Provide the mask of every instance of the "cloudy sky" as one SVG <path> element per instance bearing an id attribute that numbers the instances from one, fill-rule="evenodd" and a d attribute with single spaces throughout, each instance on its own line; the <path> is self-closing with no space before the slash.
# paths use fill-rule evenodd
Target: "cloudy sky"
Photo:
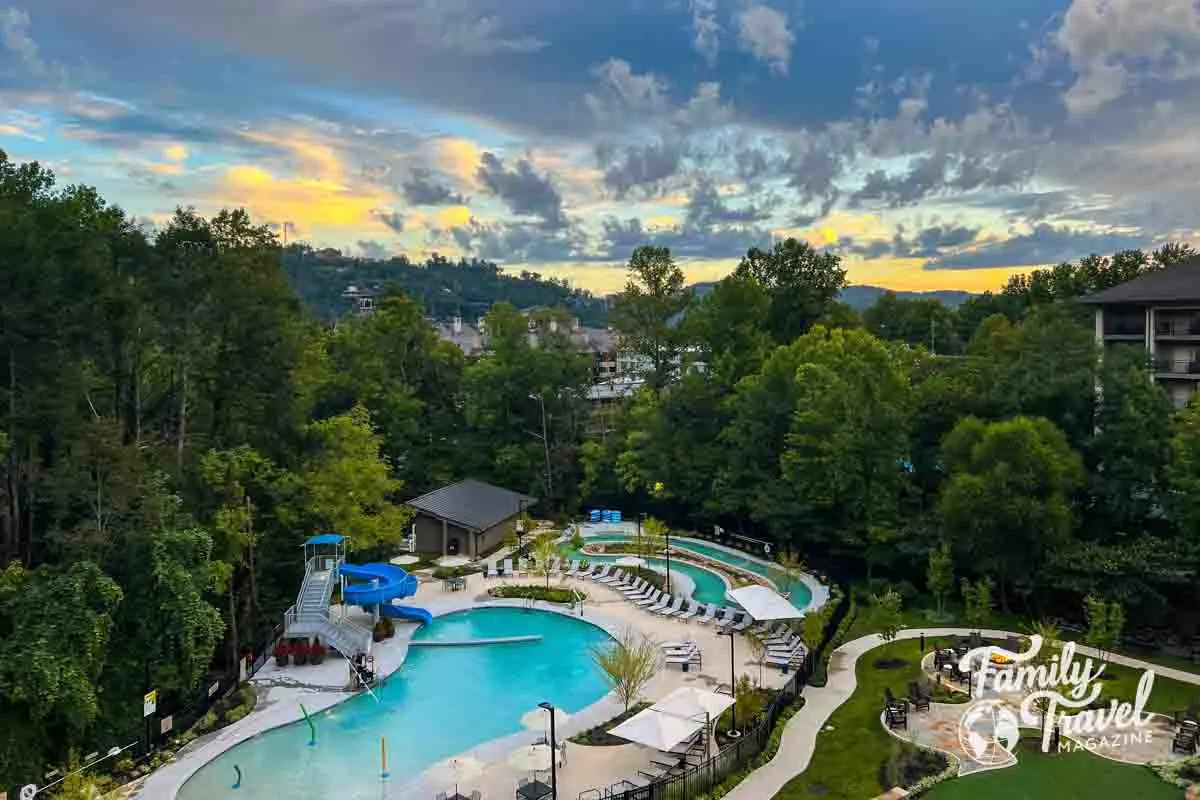
<path id="1" fill-rule="evenodd" d="M 68 182 L 89 182 L 137 217 L 160 222 L 178 205 L 247 207 L 260 220 L 289 228 L 289 236 L 369 256 L 471 255 L 570 279 L 577 285 L 607 292 L 623 282 L 622 262 L 645 241 L 670 246 L 694 281 L 722 276 L 748 247 L 793 235 L 844 254 L 852 281 L 902 288 L 993 288 L 1014 270 L 1173 239 L 1196 239 L 1200 189 L 1200 11 L 1196 0 L 347 0 L 30 0 L 13 7 L 0 0 L 0 147 L 16 160 L 38 159 Z"/>

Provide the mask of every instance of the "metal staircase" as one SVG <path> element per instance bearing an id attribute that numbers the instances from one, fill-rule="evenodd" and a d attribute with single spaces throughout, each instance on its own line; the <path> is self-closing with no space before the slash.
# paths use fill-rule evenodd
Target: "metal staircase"
<path id="1" fill-rule="evenodd" d="M 288 637 L 303 637 L 316 636 L 348 658 L 359 652 L 370 653 L 372 638 L 371 632 L 349 621 L 332 617 L 330 613 L 330 601 L 332 590 L 337 581 L 337 569 L 342 559 L 312 558 L 307 562 L 305 576 L 296 603 L 285 614 L 284 635 Z"/>

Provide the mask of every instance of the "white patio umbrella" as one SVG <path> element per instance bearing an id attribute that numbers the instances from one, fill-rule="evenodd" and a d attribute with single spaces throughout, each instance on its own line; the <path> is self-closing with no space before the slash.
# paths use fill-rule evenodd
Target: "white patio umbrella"
<path id="1" fill-rule="evenodd" d="M 616 566 L 627 567 L 641 567 L 645 566 L 646 562 L 644 559 L 636 556 L 624 556 L 617 559 L 614 563 Z"/>
<path id="2" fill-rule="evenodd" d="M 610 734 L 660 750 L 670 750 L 680 743 L 689 739 L 705 727 L 704 719 L 697 720 L 665 713 L 647 708 L 609 731 Z"/>
<path id="3" fill-rule="evenodd" d="M 753 585 L 731 590 L 727 596 L 755 620 L 759 622 L 802 618 L 805 612 L 798 609 L 779 593 L 765 586 Z"/>
<path id="4" fill-rule="evenodd" d="M 546 771 L 551 768 L 552 752 L 550 746 L 543 744 L 536 744 L 522 747 L 510 754 L 507 760 L 510 765 L 523 772 L 533 772 Z"/>
<path id="5" fill-rule="evenodd" d="M 704 722 L 706 726 L 717 720 L 724 711 L 734 704 L 734 698 L 728 695 L 708 691 L 688 686 L 677 689 L 651 706 L 652 709 L 662 713 Z"/>
<path id="6" fill-rule="evenodd" d="M 456 567 L 463 566 L 470 563 L 470 558 L 463 556 L 444 556 L 436 560 L 436 564 L 443 567 Z"/>
<path id="7" fill-rule="evenodd" d="M 548 732 L 550 721 L 550 712 L 540 707 L 536 707 L 522 715 L 520 719 L 521 724 L 525 729 L 536 731 L 543 730 Z M 554 716 L 555 726 L 559 728 L 569 719 L 569 715 L 560 708 L 554 707 Z"/>
<path id="8" fill-rule="evenodd" d="M 390 559 L 390 563 L 401 566 L 405 566 L 420 562 L 420 557 L 413 555 L 402 555 Z"/>
<path id="9" fill-rule="evenodd" d="M 653 704 L 651 708 L 660 712 L 685 717 L 702 717 L 707 714 L 714 719 L 735 703 L 734 698 L 726 694 L 721 694 L 685 685 L 675 690 L 662 699 Z"/>
<path id="10" fill-rule="evenodd" d="M 459 784 L 472 780 L 482 774 L 486 767 L 485 763 L 478 759 L 468 756 L 447 759 L 438 763 L 427 772 L 429 779 L 436 783 L 453 783 L 457 795 Z"/>

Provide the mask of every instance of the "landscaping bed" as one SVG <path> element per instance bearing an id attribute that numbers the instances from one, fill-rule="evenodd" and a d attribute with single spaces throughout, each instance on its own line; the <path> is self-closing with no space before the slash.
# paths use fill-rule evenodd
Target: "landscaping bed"
<path id="1" fill-rule="evenodd" d="M 589 746 L 614 746 L 630 744 L 629 740 L 613 736 L 607 732 L 651 705 L 652 704 L 643 702 L 633 706 L 627 711 L 599 725 L 575 735 L 568 740 L 572 743 Z"/>
<path id="2" fill-rule="evenodd" d="M 581 597 L 586 600 L 586 595 L 571 589 L 562 587 L 526 584 L 493 586 L 488 591 L 489 596 L 500 598 L 514 598 L 538 600 L 558 604 L 572 604 Z"/>

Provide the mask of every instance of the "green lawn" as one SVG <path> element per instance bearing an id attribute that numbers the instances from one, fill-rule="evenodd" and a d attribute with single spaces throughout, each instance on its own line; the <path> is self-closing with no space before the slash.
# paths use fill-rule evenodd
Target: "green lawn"
<path id="1" fill-rule="evenodd" d="M 1082 751 L 1044 755 L 1035 743 L 1022 742 L 1017 751 L 1018 764 L 1012 767 L 951 779 L 937 786 L 924 796 L 930 800 L 1084 800 L 1179 800 L 1183 791 L 1163 781 L 1147 767 L 1123 765 Z"/>
<path id="2" fill-rule="evenodd" d="M 791 781 L 776 796 L 777 800 L 806 800 L 811 797 L 832 800 L 861 800 L 874 797 L 886 788 L 879 785 L 880 768 L 888 758 L 895 741 L 879 723 L 882 696 L 887 687 L 898 695 L 906 693 L 907 682 L 920 677 L 917 640 L 903 640 L 893 644 L 889 652 L 908 661 L 901 669 L 880 670 L 871 665 L 883 652 L 879 648 L 860 657 L 856 668 L 858 687 L 853 696 L 833 714 L 829 722 L 833 729 L 819 734 L 815 753 L 807 770 Z M 1200 698 L 1200 688 L 1156 676 L 1148 709 L 1167 713 L 1185 707 L 1189 698 Z M 1140 672 L 1110 664 L 1106 672 L 1111 677 L 1101 698 L 1132 699 Z M 1089 800 L 1105 797 L 1146 797 L 1151 800 L 1158 795 L 1096 794 L 1096 786 L 1104 785 L 1102 780 L 1088 779 L 1092 789 Z M 1114 764 L 1118 768 L 1146 776 L 1157 782 L 1162 782 L 1147 770 Z M 930 650 L 944 640 L 928 639 L 925 646 Z M 964 702 L 969 698 L 961 693 L 955 698 Z M 1102 761 L 1089 756 L 1090 761 Z"/>
<path id="3" fill-rule="evenodd" d="M 777 796 L 777 800 L 795 800 L 820 797 L 829 800 L 865 800 L 880 794 L 879 771 L 891 752 L 896 740 L 885 731 L 879 721 L 884 690 L 889 687 L 896 695 L 906 694 L 908 681 L 920 678 L 918 641 L 912 640 L 895 642 L 889 651 L 892 656 L 904 658 L 908 662 L 898 669 L 880 670 L 871 665 L 883 652 L 879 648 L 859 658 L 857 669 L 858 687 L 851 699 L 834 712 L 828 724 L 834 728 L 818 735 L 816 752 L 807 770 L 788 783 Z M 933 647 L 938 640 L 927 640 L 926 647 Z"/>

